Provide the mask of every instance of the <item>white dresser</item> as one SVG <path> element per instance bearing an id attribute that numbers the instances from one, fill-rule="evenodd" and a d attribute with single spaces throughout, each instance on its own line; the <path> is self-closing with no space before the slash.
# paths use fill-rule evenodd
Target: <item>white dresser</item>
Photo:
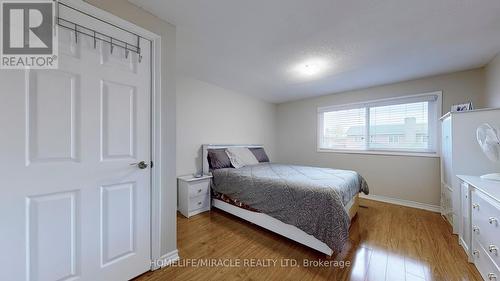
<path id="1" fill-rule="evenodd" d="M 197 178 L 191 175 L 178 177 L 178 209 L 184 216 L 188 218 L 197 214 L 210 210 L 210 183 L 212 176 L 207 175 Z"/>
<path id="2" fill-rule="evenodd" d="M 467 253 L 470 261 L 474 263 L 484 280 L 500 280 L 500 221 L 500 182 L 483 180 L 476 176 L 458 176 L 461 182 L 462 194 L 461 202 L 462 210 L 462 215 L 461 220 L 463 227 L 459 234 L 459 239 L 460 243 Z"/>

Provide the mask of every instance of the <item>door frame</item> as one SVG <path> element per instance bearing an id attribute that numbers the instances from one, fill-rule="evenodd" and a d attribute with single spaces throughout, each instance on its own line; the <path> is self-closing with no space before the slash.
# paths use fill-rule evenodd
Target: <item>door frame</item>
<path id="1" fill-rule="evenodd" d="M 155 164 L 151 167 L 150 218 L 150 248 L 151 270 L 155 270 L 159 268 L 153 261 L 161 259 L 161 202 L 162 194 L 161 187 L 167 180 L 166 169 L 162 169 L 166 160 L 163 152 L 166 146 L 164 140 L 161 136 L 165 134 L 165 130 L 162 124 L 162 116 L 166 115 L 167 108 L 162 98 L 161 69 L 161 36 L 143 28 L 90 4 L 83 1 L 59 0 L 61 2 L 98 18 L 135 33 L 146 39 L 151 41 L 151 98 L 151 150 L 151 161 Z M 178 259 L 177 253 L 173 259 Z"/>

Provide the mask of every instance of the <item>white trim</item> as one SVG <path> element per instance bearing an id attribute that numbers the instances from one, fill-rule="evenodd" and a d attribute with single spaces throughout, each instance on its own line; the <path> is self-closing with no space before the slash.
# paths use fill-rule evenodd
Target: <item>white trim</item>
<path id="1" fill-rule="evenodd" d="M 166 160 L 163 152 L 166 146 L 165 140 L 162 137 L 164 129 L 163 128 L 162 118 L 166 113 L 166 103 L 162 102 L 165 97 L 162 97 L 161 70 L 161 37 L 157 36 L 152 42 L 151 56 L 152 102 L 151 107 L 152 115 L 151 124 L 152 128 L 151 130 L 152 138 L 151 161 L 153 162 L 151 184 L 151 261 L 160 258 L 161 254 L 161 240 L 162 219 L 161 202 L 164 197 L 162 193 L 162 187 L 167 180 L 166 168 L 165 167 Z"/>
<path id="2" fill-rule="evenodd" d="M 157 259 L 152 261 L 152 270 L 155 270 L 169 266 L 174 263 L 180 260 L 180 257 L 178 253 L 178 250 L 175 250 L 163 255 Z"/>
<path id="3" fill-rule="evenodd" d="M 316 130 L 316 146 L 317 152 L 329 152 L 334 153 L 357 154 L 388 155 L 410 156 L 423 157 L 440 157 L 440 152 L 441 148 L 439 144 L 441 137 L 441 132 L 438 125 L 442 112 L 442 90 L 433 92 L 411 95 L 401 96 L 389 98 L 346 104 L 326 106 L 317 108 L 317 114 L 316 119 L 317 123 Z M 435 96 L 436 97 L 434 105 L 435 109 L 428 112 L 429 116 L 434 110 L 435 118 L 428 118 L 429 126 L 429 130 L 434 133 L 429 135 L 429 142 L 432 146 L 432 151 L 405 151 L 372 149 L 368 147 L 369 134 L 368 130 L 369 124 L 369 112 L 366 113 L 366 127 L 365 148 L 361 149 L 330 149 L 321 147 L 321 135 L 323 124 L 323 118 L 322 113 L 330 111 L 350 109 L 365 107 L 369 108 L 375 106 L 394 104 L 399 104 L 399 102 L 404 102 L 405 100 L 412 99 L 418 100 L 420 98 Z"/>
<path id="4" fill-rule="evenodd" d="M 161 187 L 167 179 L 166 174 L 166 170 L 163 164 L 165 160 L 162 154 L 165 145 L 161 136 L 163 131 L 161 118 L 166 112 L 166 104 L 162 102 L 161 69 L 161 36 L 149 31 L 121 18 L 83 1 L 60 1 L 66 4 L 99 18 L 126 29 L 141 36 L 146 39 L 151 40 L 151 125 L 151 154 L 154 165 L 151 171 L 151 212 L 150 216 L 151 222 L 151 247 L 150 252 L 152 261 L 160 259 L 161 251 L 161 200 L 162 196 Z"/>
<path id="5" fill-rule="evenodd" d="M 400 156 L 423 157 L 431 157 L 438 158 L 441 156 L 437 153 L 412 152 L 396 151 L 391 151 L 369 150 L 351 150 L 331 149 L 319 148 L 318 147 L 317 152 L 324 153 L 333 153 L 356 154 L 362 154 L 375 155 L 396 156 Z"/>
<path id="6" fill-rule="evenodd" d="M 381 202 L 393 204 L 408 207 L 425 210 L 433 212 L 440 213 L 440 206 L 417 202 L 408 200 L 392 198 L 383 196 L 375 195 L 368 195 L 360 194 L 360 198 L 362 198 Z"/>

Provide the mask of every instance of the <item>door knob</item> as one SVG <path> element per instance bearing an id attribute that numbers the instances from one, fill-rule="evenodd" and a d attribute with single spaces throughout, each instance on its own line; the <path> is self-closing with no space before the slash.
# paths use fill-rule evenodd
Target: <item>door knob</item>
<path id="1" fill-rule="evenodd" d="M 137 163 L 132 163 L 129 165 L 133 166 L 137 166 L 140 169 L 145 169 L 149 166 L 145 161 L 141 161 Z"/>

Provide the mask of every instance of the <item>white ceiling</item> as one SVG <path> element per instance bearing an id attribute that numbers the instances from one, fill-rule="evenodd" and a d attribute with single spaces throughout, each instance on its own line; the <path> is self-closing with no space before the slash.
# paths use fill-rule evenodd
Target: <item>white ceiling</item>
<path id="1" fill-rule="evenodd" d="M 376 1 L 358 0 L 129 0 L 137 5 L 177 26 L 177 72 L 229 89 L 273 102 L 282 102 L 406 80 L 484 66 L 500 49 L 500 0 L 382 0 Z M 329 66 L 323 75 L 308 77 L 300 77 L 293 71 L 299 62 L 318 58 L 329 61 Z"/>

